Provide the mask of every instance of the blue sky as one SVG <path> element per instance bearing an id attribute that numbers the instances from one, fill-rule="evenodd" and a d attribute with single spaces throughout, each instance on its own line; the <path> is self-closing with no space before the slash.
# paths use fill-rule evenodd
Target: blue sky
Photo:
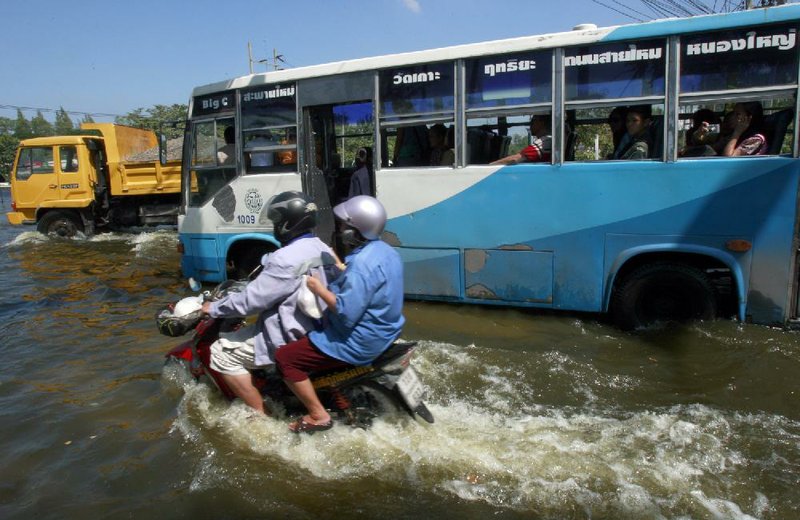
<path id="1" fill-rule="evenodd" d="M 193 87 L 249 73 L 247 42 L 252 44 L 254 59 L 272 58 L 273 48 L 285 57 L 287 66 L 303 66 L 341 60 L 558 31 L 569 30 L 578 23 L 590 22 L 602 27 L 631 22 L 626 16 L 588 0 L 431 0 L 215 0 L 72 0 L 4 0 L 0 12 L 0 70 L 4 71 L 0 89 L 0 105 L 32 107 L 94 113 L 121 114 L 159 104 L 187 103 Z M 16 118 L 16 109 L 0 108 L 0 116 Z M 255 72 L 267 70 L 264 64 L 254 64 Z M 94 116 L 96 121 L 107 121 L 109 117 Z M 29 120 L 36 112 L 24 111 Z M 43 112 L 50 121 L 54 114 Z M 73 121 L 82 116 L 71 114 Z"/>

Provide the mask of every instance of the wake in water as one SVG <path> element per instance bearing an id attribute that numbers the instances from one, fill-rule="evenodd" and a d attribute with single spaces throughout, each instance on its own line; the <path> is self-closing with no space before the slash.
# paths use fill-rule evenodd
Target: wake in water
<path id="1" fill-rule="evenodd" d="M 153 243 L 157 246 L 166 243 L 170 244 L 174 247 L 177 243 L 177 234 L 173 228 L 154 228 L 131 228 L 123 232 L 112 232 L 95 234 L 90 237 L 80 233 L 73 237 L 61 237 L 53 235 L 45 235 L 36 231 L 24 231 L 14 236 L 5 246 L 22 246 L 32 244 L 41 244 L 50 242 L 61 243 L 85 243 L 92 244 L 121 242 L 134 245 L 137 249 L 142 246 Z"/>
<path id="2" fill-rule="evenodd" d="M 255 453 L 258 459 L 298 468 L 325 482 L 349 479 L 400 482 L 441 495 L 544 516 L 654 517 L 682 515 L 730 518 L 761 517 L 775 512 L 774 498 L 797 471 L 800 458 L 800 424 L 777 415 L 728 413 L 702 404 L 655 407 L 638 412 L 622 412 L 598 403 L 591 395 L 610 383 L 634 393 L 638 385 L 635 378 L 599 374 L 596 368 L 550 351 L 526 354 L 527 363 L 501 365 L 490 362 L 499 356 L 495 350 L 421 341 L 415 365 L 430 391 L 429 402 L 437 423 L 430 425 L 415 422 L 404 416 L 380 418 L 367 432 L 340 425 L 321 435 L 299 437 L 288 432 L 286 418 L 279 413 L 275 418 L 254 418 L 241 403 L 227 404 L 208 385 L 198 384 L 172 370 L 164 371 L 165 386 L 182 395 L 173 429 L 187 440 L 206 446 L 204 459 L 191 485 L 194 490 L 216 485 L 228 475 L 246 468 L 228 469 L 225 452 Z M 538 404 L 538 381 L 551 379 L 586 399 L 585 406 Z M 778 436 L 783 453 L 748 453 L 750 437 Z M 764 480 L 761 491 L 743 495 L 739 493 L 753 477 L 763 478 L 760 469 L 769 468 L 777 481 Z"/>

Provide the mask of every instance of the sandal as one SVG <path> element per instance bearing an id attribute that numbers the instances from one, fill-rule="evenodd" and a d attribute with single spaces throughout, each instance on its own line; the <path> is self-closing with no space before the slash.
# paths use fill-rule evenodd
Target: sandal
<path id="1" fill-rule="evenodd" d="M 325 431 L 331 429 L 333 426 L 333 422 L 330 418 L 326 423 L 318 424 L 307 421 L 304 416 L 289 424 L 289 430 L 294 433 L 305 433 L 312 434 L 318 431 Z"/>

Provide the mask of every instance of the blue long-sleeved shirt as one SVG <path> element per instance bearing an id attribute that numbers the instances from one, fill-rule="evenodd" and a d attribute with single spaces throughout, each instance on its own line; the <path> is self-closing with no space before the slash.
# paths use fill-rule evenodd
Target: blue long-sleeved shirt
<path id="1" fill-rule="evenodd" d="M 398 338 L 405 320 L 402 314 L 403 298 L 403 273 L 402 262 L 398 254 L 391 246 L 380 240 L 374 240 L 355 250 L 346 259 L 347 268 L 341 276 L 330 284 L 329 289 L 336 295 L 336 312 L 329 308 L 325 312 L 323 330 L 309 332 L 309 339 L 317 348 L 327 355 L 354 365 L 367 365 L 376 358 Z"/>

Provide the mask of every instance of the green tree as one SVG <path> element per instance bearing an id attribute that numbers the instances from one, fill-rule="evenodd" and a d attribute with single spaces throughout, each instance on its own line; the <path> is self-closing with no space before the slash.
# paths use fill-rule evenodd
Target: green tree
<path id="1" fill-rule="evenodd" d="M 3 178 L 2 181 L 7 181 L 10 177 L 10 173 L 13 165 L 16 149 L 20 141 L 10 133 L 5 132 L 0 135 L 0 174 Z"/>
<path id="2" fill-rule="evenodd" d="M 19 140 L 27 139 L 32 136 L 32 131 L 30 123 L 25 117 L 20 109 L 17 109 L 17 117 L 15 121 L 14 132 L 14 136 Z"/>
<path id="3" fill-rule="evenodd" d="M 45 119 L 41 111 L 37 111 L 36 116 L 32 119 L 30 124 L 31 130 L 32 135 L 36 137 L 50 136 L 54 135 L 54 131 L 53 126 L 50 122 Z"/>
<path id="4" fill-rule="evenodd" d="M 15 121 L 12 119 L 4 117 L 0 117 L 0 135 L 14 135 Z"/>
<path id="5" fill-rule="evenodd" d="M 85 114 L 82 120 L 81 119 L 81 124 L 86 123 L 95 123 L 94 119 L 92 118 L 90 114 Z"/>
<path id="6" fill-rule="evenodd" d="M 171 139 L 182 136 L 183 132 L 183 124 L 174 125 L 174 123 L 182 123 L 187 119 L 188 107 L 184 104 L 175 104 L 171 105 L 155 105 L 151 108 L 147 109 L 143 108 L 138 108 L 124 116 L 115 118 L 115 123 L 141 128 L 149 129 L 155 132 L 163 131 L 167 137 Z"/>
<path id="7" fill-rule="evenodd" d="M 55 121 L 54 125 L 55 135 L 69 135 L 75 133 L 75 127 L 72 121 L 67 113 L 62 106 L 56 113 Z"/>

